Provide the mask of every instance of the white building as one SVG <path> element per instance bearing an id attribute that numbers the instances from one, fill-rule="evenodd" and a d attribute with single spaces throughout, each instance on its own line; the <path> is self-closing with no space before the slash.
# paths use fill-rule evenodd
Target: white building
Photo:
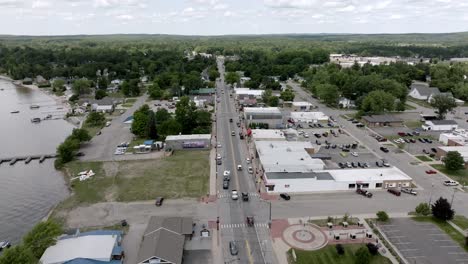
<path id="1" fill-rule="evenodd" d="M 342 98 L 339 98 L 338 105 L 343 108 L 353 108 L 355 107 L 355 103 L 354 101 L 344 97 L 340 97 Z"/>
<path id="2" fill-rule="evenodd" d="M 310 110 L 314 107 L 313 106 L 311 103 L 307 102 L 292 102 L 292 109 L 295 111 L 302 111 L 300 112 L 308 111 L 312 111 Z"/>
<path id="3" fill-rule="evenodd" d="M 291 112 L 290 116 L 292 120 L 293 118 L 294 122 L 314 123 L 324 123 L 328 122 L 329 118 L 328 116 L 321 112 Z"/>
<path id="4" fill-rule="evenodd" d="M 445 145 L 454 146 L 463 146 L 467 144 L 468 142 L 468 132 L 464 129 L 457 129 L 449 133 L 441 133 L 439 137 L 439 142 L 443 143 Z"/>
<path id="5" fill-rule="evenodd" d="M 440 94 L 439 88 L 435 87 L 429 87 L 429 84 L 424 82 L 414 81 L 413 82 L 410 87 L 410 91 L 408 95 L 413 98 L 420 100 L 423 100 L 428 101 L 431 96 L 436 94 Z"/>
<path id="6" fill-rule="evenodd" d="M 262 96 L 264 92 L 264 90 L 256 90 L 248 88 L 234 88 L 234 89 L 236 96 L 236 100 L 239 96 L 240 95 L 250 95 L 255 96 L 256 99 L 261 99 Z"/>
<path id="7" fill-rule="evenodd" d="M 251 136 L 254 141 L 285 141 L 286 139 L 285 135 L 281 130 L 271 129 L 252 129 L 251 132 Z"/>
<path id="8" fill-rule="evenodd" d="M 199 108 L 205 108 L 206 104 L 206 101 L 208 101 L 204 99 L 200 99 L 196 97 L 192 100 L 194 102 L 196 107 Z"/>
<path id="9" fill-rule="evenodd" d="M 173 135 L 167 136 L 165 141 L 166 145 L 165 144 L 166 149 L 178 150 L 183 149 L 210 149 L 211 145 L 211 134 L 195 134 L 191 135 Z"/>
<path id="10" fill-rule="evenodd" d="M 454 120 L 429 120 L 424 122 L 426 123 L 422 125 L 422 128 L 427 131 L 449 131 L 454 130 L 458 128 L 458 125 L 456 121 Z"/>
<path id="11" fill-rule="evenodd" d="M 244 118 L 248 126 L 252 123 L 257 123 L 268 124 L 269 128 L 283 128 L 283 118 L 282 113 L 278 107 L 244 107 Z"/>

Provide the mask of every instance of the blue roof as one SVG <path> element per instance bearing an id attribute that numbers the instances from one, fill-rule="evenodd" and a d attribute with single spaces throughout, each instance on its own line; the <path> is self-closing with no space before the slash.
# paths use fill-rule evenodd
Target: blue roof
<path id="1" fill-rule="evenodd" d="M 130 116 L 126 118 L 123 122 L 125 122 L 133 120 L 133 116 Z"/>
<path id="2" fill-rule="evenodd" d="M 121 255 L 122 251 L 123 251 L 121 246 L 114 246 L 113 250 L 112 251 L 112 255 L 114 256 Z"/>
<path id="3" fill-rule="evenodd" d="M 85 258 L 78 258 L 64 262 L 64 264 L 122 264 L 122 260 L 101 261 L 97 260 L 89 259 Z"/>
<path id="4" fill-rule="evenodd" d="M 66 239 L 77 237 L 87 236 L 92 235 L 96 236 L 97 235 L 113 235 L 122 236 L 123 232 L 118 230 L 97 230 L 93 231 L 85 232 L 74 235 L 68 235 L 61 238 L 60 238 L 61 240 Z"/>
<path id="5" fill-rule="evenodd" d="M 144 143 L 144 145 L 153 145 L 154 144 L 154 140 L 145 140 Z"/>

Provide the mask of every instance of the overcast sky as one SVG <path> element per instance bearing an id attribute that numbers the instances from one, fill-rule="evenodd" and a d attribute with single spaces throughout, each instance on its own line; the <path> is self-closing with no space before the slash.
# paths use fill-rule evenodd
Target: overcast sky
<path id="1" fill-rule="evenodd" d="M 0 0 L 0 34 L 29 35 L 61 35 L 130 33 L 204 35 L 245 34 L 298 33 L 375 33 L 450 32 L 468 31 L 468 0 L 290 0 Z"/>

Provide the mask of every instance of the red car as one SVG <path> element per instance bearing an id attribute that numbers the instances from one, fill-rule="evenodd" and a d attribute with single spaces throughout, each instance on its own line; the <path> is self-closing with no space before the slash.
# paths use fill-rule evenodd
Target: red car
<path id="1" fill-rule="evenodd" d="M 405 132 L 398 132 L 398 135 L 403 137 L 407 135 Z"/>
<path id="2" fill-rule="evenodd" d="M 426 172 L 425 170 L 426 174 L 436 174 L 437 172 L 433 170 L 426 170 Z"/>

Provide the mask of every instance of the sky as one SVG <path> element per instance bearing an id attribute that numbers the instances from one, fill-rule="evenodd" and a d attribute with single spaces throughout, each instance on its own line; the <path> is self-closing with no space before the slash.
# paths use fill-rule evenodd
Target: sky
<path id="1" fill-rule="evenodd" d="M 132 34 L 144 33 L 150 34 L 207 35 L 250 34 L 315 33 L 432 33 L 468 31 L 468 0 L 290 0 L 0 0 L 0 34 L 23 35 L 65 35 L 88 34 L 115 34 L 119 33 Z"/>

